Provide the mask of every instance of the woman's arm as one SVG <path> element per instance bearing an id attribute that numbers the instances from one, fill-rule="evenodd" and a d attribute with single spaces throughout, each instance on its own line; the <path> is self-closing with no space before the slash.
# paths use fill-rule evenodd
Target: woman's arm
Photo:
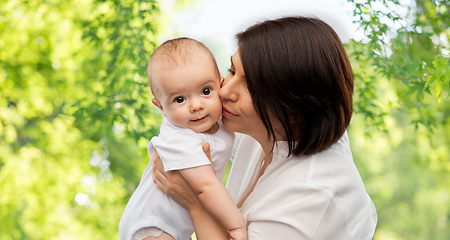
<path id="1" fill-rule="evenodd" d="M 169 196 L 188 211 L 192 219 L 197 238 L 200 240 L 215 239 L 222 240 L 227 240 L 230 238 L 228 233 L 222 225 L 218 222 L 206 211 L 195 193 L 178 171 L 173 171 L 165 172 L 161 161 L 155 149 L 152 154 L 153 164 L 153 174 L 152 172 L 153 179 L 157 186 Z M 203 146 L 205 153 L 210 160 L 209 145 Z M 205 148 L 207 148 L 207 152 Z"/>

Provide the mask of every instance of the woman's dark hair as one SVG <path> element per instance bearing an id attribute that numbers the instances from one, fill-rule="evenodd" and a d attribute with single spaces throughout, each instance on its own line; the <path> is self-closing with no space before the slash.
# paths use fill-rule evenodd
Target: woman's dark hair
<path id="1" fill-rule="evenodd" d="M 353 76 L 351 66 L 339 37 L 331 27 L 319 19 L 306 17 L 287 17 L 256 24 L 237 35 L 239 51 L 248 87 L 255 109 L 266 128 L 268 136 L 274 139 L 276 130 L 288 141 L 290 155 L 314 154 L 327 148 L 339 140 L 345 131 L 350 122 L 352 114 Z M 269 115 L 275 119 L 279 120 L 283 129 L 275 129 L 270 121 Z"/>

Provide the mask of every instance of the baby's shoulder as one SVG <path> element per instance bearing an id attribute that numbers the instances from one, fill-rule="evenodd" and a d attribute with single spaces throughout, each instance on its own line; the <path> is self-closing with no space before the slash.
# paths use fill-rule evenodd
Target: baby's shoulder
<path id="1" fill-rule="evenodd" d="M 202 139 L 201 135 L 203 135 L 201 133 L 197 133 L 189 129 L 179 128 L 177 129 L 167 129 L 161 130 L 160 135 L 159 133 L 159 138 L 166 140 L 175 139 L 183 139 L 187 140 Z"/>
<path id="2" fill-rule="evenodd" d="M 214 138 L 227 139 L 232 139 L 230 140 L 234 141 L 235 135 L 235 133 L 228 130 L 224 127 L 220 119 L 217 123 L 219 127 L 217 131 L 213 134 L 209 134 Z"/>

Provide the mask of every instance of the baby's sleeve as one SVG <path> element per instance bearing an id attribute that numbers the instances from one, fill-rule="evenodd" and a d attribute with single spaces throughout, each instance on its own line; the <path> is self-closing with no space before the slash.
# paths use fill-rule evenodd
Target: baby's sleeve
<path id="1" fill-rule="evenodd" d="M 197 137 L 195 132 L 184 131 L 165 138 L 155 137 L 150 141 L 149 153 L 151 157 L 151 147 L 155 148 L 163 163 L 165 171 L 177 170 L 195 167 L 210 164 L 212 164 L 206 156 L 202 149 L 203 142 L 199 135 Z"/>

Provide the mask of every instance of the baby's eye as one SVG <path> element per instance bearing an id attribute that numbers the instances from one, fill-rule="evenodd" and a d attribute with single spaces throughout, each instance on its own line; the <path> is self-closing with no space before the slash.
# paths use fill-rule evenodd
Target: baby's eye
<path id="1" fill-rule="evenodd" d="M 205 95 L 209 95 L 211 93 L 211 89 L 209 88 L 205 88 L 204 90 L 203 88 L 202 94 Z"/>
<path id="2" fill-rule="evenodd" d="M 181 103 L 185 101 L 185 98 L 180 96 L 176 97 L 174 100 L 174 102 L 179 103 Z"/>

